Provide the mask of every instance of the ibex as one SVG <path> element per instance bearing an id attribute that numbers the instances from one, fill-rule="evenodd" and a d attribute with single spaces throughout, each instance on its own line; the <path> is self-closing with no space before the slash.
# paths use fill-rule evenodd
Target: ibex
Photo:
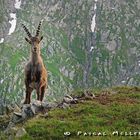
<path id="1" fill-rule="evenodd" d="M 29 61 L 25 67 L 25 81 L 26 91 L 26 95 L 25 99 L 24 104 L 30 104 L 31 98 L 31 94 L 34 89 L 36 90 L 37 94 L 37 100 L 42 101 L 44 96 L 45 91 L 47 84 L 47 72 L 43 63 L 43 62 L 40 51 L 40 42 L 43 38 L 43 36 L 39 37 L 40 28 L 41 24 L 41 20 L 36 31 L 36 35 L 33 37 L 30 33 L 26 26 L 22 24 L 23 29 L 24 29 L 28 36 L 29 37 L 24 39 L 31 45 L 30 58 L 30 60 Z"/>

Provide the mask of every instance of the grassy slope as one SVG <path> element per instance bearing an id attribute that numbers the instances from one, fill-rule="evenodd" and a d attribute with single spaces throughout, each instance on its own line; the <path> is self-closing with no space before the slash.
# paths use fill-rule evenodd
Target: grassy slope
<path id="1" fill-rule="evenodd" d="M 81 102 L 67 109 L 60 109 L 56 108 L 56 109 L 50 111 L 47 118 L 45 118 L 41 115 L 36 116 L 36 117 L 29 120 L 22 126 L 27 130 L 27 135 L 19 139 L 21 140 L 61 140 L 65 139 L 74 140 L 79 140 L 106 139 L 113 140 L 118 139 L 116 140 L 131 139 L 140 139 L 140 136 L 112 136 L 111 133 L 118 130 L 119 132 L 123 131 L 130 132 L 140 131 L 140 107 L 139 109 L 140 103 L 140 88 L 122 87 L 116 87 L 111 89 L 100 91 L 94 90 L 90 92 L 96 94 L 96 98 L 92 100 L 85 99 Z M 83 134 L 80 136 L 76 136 L 77 131 L 88 132 L 106 132 L 108 136 L 83 136 Z M 72 135 L 67 138 L 62 134 L 67 131 L 70 131 Z M 78 90 L 75 94 L 80 95 L 84 92 L 78 92 Z"/>
<path id="2" fill-rule="evenodd" d="M 97 98 L 92 100 L 85 100 L 81 103 L 72 106 L 71 108 L 62 110 L 63 109 L 56 109 L 49 112 L 49 116 L 46 118 L 40 117 L 34 118 L 28 121 L 24 126 L 28 133 L 29 134 L 25 136 L 21 139 L 33 139 L 37 140 L 52 139 L 61 139 L 59 140 L 65 139 L 64 135 L 62 134 L 66 131 L 70 131 L 72 135 L 68 138 L 71 140 L 80 139 L 80 140 L 95 139 L 131 139 L 140 139 L 140 136 L 135 136 L 137 137 L 131 136 L 114 136 L 110 135 L 112 132 L 116 130 L 125 132 L 125 131 L 129 132 L 140 131 L 140 107 L 139 109 L 140 103 L 140 89 L 135 88 L 119 87 L 117 88 L 113 88 L 112 90 L 106 91 L 105 92 L 101 91 L 94 94 L 97 94 Z M 107 136 L 76 136 L 77 131 L 88 132 L 105 132 L 109 135 Z"/>

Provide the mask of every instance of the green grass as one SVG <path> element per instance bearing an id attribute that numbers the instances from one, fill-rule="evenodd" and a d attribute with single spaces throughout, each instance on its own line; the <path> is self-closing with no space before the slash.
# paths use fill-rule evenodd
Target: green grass
<path id="1" fill-rule="evenodd" d="M 86 56 L 85 57 L 85 53 L 84 50 L 81 49 L 82 43 L 82 39 L 78 37 L 74 38 L 74 39 L 70 47 L 71 50 L 75 56 L 76 60 L 80 63 L 84 64 Z"/>
<path id="2" fill-rule="evenodd" d="M 14 70 L 16 66 L 19 62 L 21 59 L 21 55 L 19 51 L 18 51 L 13 55 L 12 55 L 9 61 L 10 64 L 13 70 Z"/>
<path id="3" fill-rule="evenodd" d="M 72 83 L 74 82 L 60 72 L 58 68 L 53 64 L 51 63 L 47 63 L 47 69 L 52 72 L 53 75 L 56 76 L 60 76 L 58 77 L 62 76 L 65 81 L 65 82 Z"/>
<path id="4" fill-rule="evenodd" d="M 65 109 L 59 109 L 57 108 L 49 112 L 49 116 L 46 118 L 41 117 L 32 119 L 26 122 L 24 126 L 28 134 L 21 139 L 23 139 L 48 140 L 46 139 L 59 140 L 67 139 L 72 140 L 81 139 L 79 140 L 106 139 L 112 140 L 119 139 L 121 140 L 126 139 L 140 139 L 140 136 L 113 136 L 112 133 L 113 131 L 134 132 L 140 131 L 140 107 L 139 109 L 140 103 L 140 92 L 139 88 L 125 87 L 117 87 L 113 88 L 107 94 L 101 94 L 105 91 L 96 92 L 97 99 L 90 100 L 85 100 L 81 103 L 75 104 L 71 108 Z M 106 132 L 107 136 L 83 136 L 85 132 Z M 65 137 L 63 132 L 71 132 L 71 136 Z M 79 136 L 77 136 L 78 130 L 84 132 Z"/>

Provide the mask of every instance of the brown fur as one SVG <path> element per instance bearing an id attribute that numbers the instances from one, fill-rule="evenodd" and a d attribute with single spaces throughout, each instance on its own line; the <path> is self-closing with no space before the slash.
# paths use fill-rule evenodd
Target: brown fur
<path id="1" fill-rule="evenodd" d="M 36 90 L 37 96 L 37 100 L 42 101 L 44 96 L 45 91 L 47 84 L 47 71 L 44 65 L 42 58 L 40 54 L 40 41 L 41 41 L 43 37 L 40 38 L 38 37 L 41 23 L 40 22 L 37 32 L 37 36 L 33 37 L 32 37 L 27 28 L 23 25 L 22 25 L 27 34 L 29 38 L 25 38 L 26 41 L 31 44 L 31 52 L 30 59 L 26 66 L 25 67 L 25 81 L 26 91 L 26 95 L 25 99 L 24 104 L 29 104 L 31 101 L 31 94 L 34 89 Z"/>

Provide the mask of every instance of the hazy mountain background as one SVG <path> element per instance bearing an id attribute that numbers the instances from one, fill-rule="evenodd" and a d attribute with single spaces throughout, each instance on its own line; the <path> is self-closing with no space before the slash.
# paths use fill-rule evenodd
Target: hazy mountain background
<path id="1" fill-rule="evenodd" d="M 25 41 L 26 34 L 21 27 L 21 23 L 24 23 L 33 34 L 35 34 L 36 27 L 38 26 L 39 21 L 43 19 L 41 33 L 44 37 L 41 50 L 43 59 L 48 70 L 49 76 L 49 85 L 47 93 L 48 97 L 47 98 L 52 101 L 60 99 L 64 94 L 68 94 L 73 90 L 97 87 L 97 88 L 108 87 L 119 85 L 140 85 L 140 9 L 140 0 L 69 0 L 14 0 L 0 0 L 0 101 L 1 107 L 9 103 L 20 102 L 25 92 L 24 79 L 24 67 L 28 60 L 29 59 L 30 47 Z M 15 22 L 15 27 L 10 31 L 11 26 L 10 21 Z M 35 99 L 35 94 L 32 95 Z"/>

